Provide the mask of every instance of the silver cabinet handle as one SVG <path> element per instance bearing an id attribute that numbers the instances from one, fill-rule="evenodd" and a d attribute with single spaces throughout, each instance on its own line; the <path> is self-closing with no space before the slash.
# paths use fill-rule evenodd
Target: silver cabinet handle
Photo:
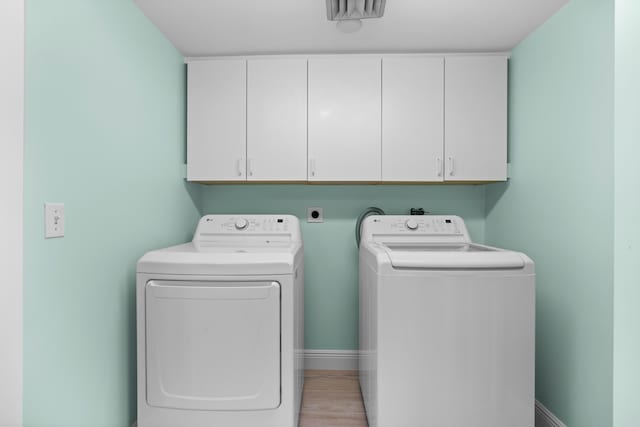
<path id="1" fill-rule="evenodd" d="M 242 176 L 242 170 L 241 168 L 242 158 L 238 158 L 236 162 L 237 175 L 240 176 Z"/>
<path id="2" fill-rule="evenodd" d="M 454 175 L 454 158 L 453 156 L 449 156 L 448 158 L 449 162 L 449 175 L 452 176 Z"/>
<path id="3" fill-rule="evenodd" d="M 314 158 L 310 158 L 309 161 L 309 166 L 310 172 L 309 172 L 312 177 L 315 177 L 316 173 L 316 162 Z"/>
<path id="4" fill-rule="evenodd" d="M 249 157 L 247 160 L 247 166 L 248 174 L 249 176 L 253 176 L 252 163 L 252 161 Z"/>
<path id="5" fill-rule="evenodd" d="M 437 164 L 437 176 L 442 176 L 443 170 L 443 165 L 442 158 L 438 157 L 436 160 Z"/>

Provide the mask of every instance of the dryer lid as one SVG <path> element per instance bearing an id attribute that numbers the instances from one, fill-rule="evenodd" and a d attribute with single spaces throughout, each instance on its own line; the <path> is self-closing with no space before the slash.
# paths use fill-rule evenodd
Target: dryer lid
<path id="1" fill-rule="evenodd" d="M 299 221 L 296 217 L 289 215 L 206 215 L 200 219 L 192 242 L 150 252 L 146 254 L 138 261 L 137 273 L 220 275 L 230 275 L 293 274 L 295 257 L 302 251 L 302 242 Z"/>
<path id="2" fill-rule="evenodd" d="M 277 248 L 273 247 L 219 246 L 208 248 L 199 248 L 192 243 L 185 244 L 149 252 L 140 259 L 137 266 L 137 273 L 208 275 L 280 275 L 293 273 L 296 256 L 302 249 L 302 244 L 290 244 Z"/>

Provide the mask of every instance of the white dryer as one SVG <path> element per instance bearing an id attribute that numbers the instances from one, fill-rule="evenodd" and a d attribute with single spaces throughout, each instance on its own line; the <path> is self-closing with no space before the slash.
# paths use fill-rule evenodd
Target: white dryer
<path id="1" fill-rule="evenodd" d="M 534 335 L 535 285 L 534 264 L 526 255 L 472 243 L 462 219 L 455 216 L 370 216 L 363 221 L 359 256 L 360 318 L 360 383 L 370 427 L 409 427 L 428 426 L 451 427 L 534 427 Z"/>
<path id="2" fill-rule="evenodd" d="M 287 215 L 208 215 L 200 219 L 193 242 L 147 253 L 139 260 L 137 268 L 137 390 L 138 427 L 294 427 L 298 425 L 303 383 L 303 247 L 298 218 Z"/>

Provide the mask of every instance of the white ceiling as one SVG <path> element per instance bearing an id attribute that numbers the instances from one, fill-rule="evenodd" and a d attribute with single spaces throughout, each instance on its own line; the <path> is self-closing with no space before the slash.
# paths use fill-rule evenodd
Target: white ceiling
<path id="1" fill-rule="evenodd" d="M 312 53 L 373 52 L 439 52 L 508 51 L 570 0 L 387 0 L 383 18 L 364 20 L 361 30 L 350 34 L 339 31 L 334 23 L 326 19 L 326 0 L 133 0 L 186 57 L 228 55 Z"/>

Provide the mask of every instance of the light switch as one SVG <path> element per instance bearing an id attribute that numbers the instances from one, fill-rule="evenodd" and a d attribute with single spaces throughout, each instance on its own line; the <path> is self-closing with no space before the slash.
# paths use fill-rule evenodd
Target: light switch
<path id="1" fill-rule="evenodd" d="M 65 230 L 64 205 L 63 203 L 45 203 L 45 238 L 63 237 Z"/>

